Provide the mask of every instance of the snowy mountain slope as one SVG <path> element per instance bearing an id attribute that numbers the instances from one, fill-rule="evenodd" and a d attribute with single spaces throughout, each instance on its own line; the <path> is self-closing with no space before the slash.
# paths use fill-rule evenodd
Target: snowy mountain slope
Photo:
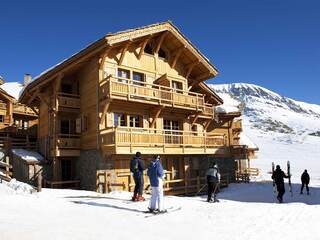
<path id="1" fill-rule="evenodd" d="M 250 127 L 262 130 L 266 132 L 276 132 L 300 135 L 317 133 L 320 129 L 320 106 L 318 105 L 301 102 L 282 96 L 267 89 L 253 84 L 235 83 L 236 84 L 214 85 L 210 85 L 219 94 L 230 94 L 232 97 L 241 102 L 241 106 L 244 112 L 245 120 L 249 121 Z"/>
<path id="2" fill-rule="evenodd" d="M 320 105 L 312 104 L 297 101 L 280 95 L 265 88 L 253 84 L 235 83 L 234 84 L 214 85 L 210 85 L 220 96 L 228 102 L 230 102 L 230 97 L 239 102 L 239 106 L 243 112 L 243 123 L 245 132 L 259 147 L 258 158 L 252 162 L 254 166 L 259 167 L 262 171 L 262 178 L 270 179 L 270 175 L 266 173 L 270 170 L 272 160 L 273 161 L 285 168 L 286 163 L 289 159 L 292 164 L 293 177 L 295 182 L 299 182 L 300 175 L 305 168 L 311 171 L 311 176 L 313 180 L 320 181 L 320 161 L 318 161 L 320 154 Z"/>

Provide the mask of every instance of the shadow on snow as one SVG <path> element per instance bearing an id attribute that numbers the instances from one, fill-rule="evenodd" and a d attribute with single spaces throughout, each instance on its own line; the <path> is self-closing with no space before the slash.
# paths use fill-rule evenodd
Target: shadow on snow
<path id="1" fill-rule="evenodd" d="M 222 189 L 218 195 L 218 199 L 252 203 L 274 203 L 278 202 L 276 198 L 277 193 L 274 193 L 273 190 L 272 181 L 268 182 L 254 182 L 250 183 L 230 184 L 228 188 Z M 302 196 L 300 193 L 301 184 L 292 184 L 293 197 L 290 192 L 288 184 L 285 184 L 285 194 L 283 198 L 285 203 L 303 203 L 309 205 L 316 205 L 320 204 L 320 188 L 313 187 L 309 187 L 310 195 L 306 195 L 306 189 L 304 189 Z M 206 196 L 202 196 L 203 198 Z"/>

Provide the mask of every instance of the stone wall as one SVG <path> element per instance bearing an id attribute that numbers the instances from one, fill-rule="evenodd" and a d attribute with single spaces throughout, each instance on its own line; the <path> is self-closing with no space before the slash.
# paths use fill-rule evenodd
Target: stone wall
<path id="1" fill-rule="evenodd" d="M 81 150 L 80 155 L 80 156 L 77 162 L 76 167 L 77 178 L 80 179 L 80 188 L 82 189 L 96 191 L 96 174 L 97 170 L 102 169 L 106 169 L 106 167 L 102 160 L 102 157 L 100 151 L 96 150 Z"/>

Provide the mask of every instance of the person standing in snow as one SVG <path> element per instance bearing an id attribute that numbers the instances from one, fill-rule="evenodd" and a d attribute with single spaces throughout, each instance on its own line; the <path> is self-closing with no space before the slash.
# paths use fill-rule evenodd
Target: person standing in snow
<path id="1" fill-rule="evenodd" d="M 310 177 L 307 171 L 308 170 L 304 170 L 303 174 L 301 176 L 301 190 L 300 194 L 303 194 L 304 185 L 305 187 L 306 185 L 307 195 L 309 195 L 309 186 L 308 186 L 310 181 Z"/>
<path id="2" fill-rule="evenodd" d="M 154 157 L 147 169 L 147 175 L 149 176 L 151 188 L 151 198 L 149 207 L 149 211 L 152 212 L 156 211 L 160 212 L 164 212 L 163 199 L 163 181 L 164 173 L 162 165 L 160 161 L 160 157 L 158 156 L 154 156 Z"/>
<path id="3" fill-rule="evenodd" d="M 284 178 L 288 178 L 288 177 L 281 169 L 279 165 L 277 165 L 275 170 L 272 175 L 272 179 L 274 180 L 277 187 L 278 194 L 277 198 L 280 204 L 281 203 L 283 202 L 283 196 L 285 192 L 284 179 Z"/>
<path id="4" fill-rule="evenodd" d="M 143 162 L 141 158 L 141 154 L 140 152 L 136 152 L 135 156 L 133 158 L 130 162 L 130 171 L 132 172 L 135 184 L 134 193 L 133 198 L 132 196 L 132 201 L 143 201 L 145 200 L 143 196 L 142 197 L 143 191 L 143 187 L 144 183 L 143 176 L 144 166 Z"/>
<path id="5" fill-rule="evenodd" d="M 220 174 L 216 163 L 215 163 L 211 165 L 207 171 L 206 175 L 207 177 L 208 194 L 207 198 L 207 202 L 216 202 L 218 201 L 216 197 L 217 194 L 216 193 L 218 187 L 220 183 Z M 213 199 L 212 201 L 212 194 L 214 194 Z"/>

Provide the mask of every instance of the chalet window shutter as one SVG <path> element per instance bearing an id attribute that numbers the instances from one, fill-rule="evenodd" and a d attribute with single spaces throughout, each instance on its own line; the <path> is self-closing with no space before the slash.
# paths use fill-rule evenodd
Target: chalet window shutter
<path id="1" fill-rule="evenodd" d="M 81 133 L 81 118 L 77 118 L 76 121 L 76 133 Z"/>

